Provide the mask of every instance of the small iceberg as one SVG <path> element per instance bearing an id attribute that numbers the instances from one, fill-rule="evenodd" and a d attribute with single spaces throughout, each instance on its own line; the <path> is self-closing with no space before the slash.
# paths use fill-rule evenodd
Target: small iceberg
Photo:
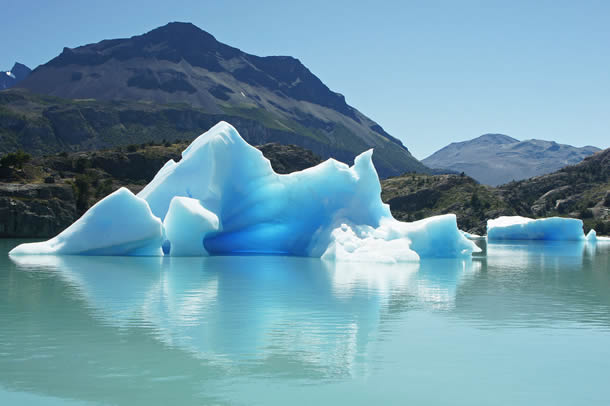
<path id="1" fill-rule="evenodd" d="M 558 241 L 581 241 L 585 240 L 583 229 L 583 223 L 580 219 L 553 217 L 538 219 L 534 219 L 517 216 L 504 216 L 487 221 L 487 237 L 489 241 L 500 240 L 535 240 Z"/>
<path id="2" fill-rule="evenodd" d="M 152 255 L 191 256 L 257 254 L 317 257 L 337 261 L 401 262 L 430 257 L 468 257 L 480 249 L 458 230 L 455 215 L 448 214 L 410 223 L 399 222 L 392 217 L 389 207 L 380 200 L 381 186 L 372 161 L 372 149 L 359 155 L 352 166 L 330 159 L 312 168 L 285 175 L 277 174 L 260 151 L 246 143 L 235 129 L 227 122 L 220 122 L 192 142 L 183 152 L 180 162 L 168 161 L 149 184 L 136 196 L 126 189 L 120 189 L 100 201 L 71 226 L 56 237 L 45 242 L 19 245 L 9 255 L 40 254 L 106 255 Z"/>

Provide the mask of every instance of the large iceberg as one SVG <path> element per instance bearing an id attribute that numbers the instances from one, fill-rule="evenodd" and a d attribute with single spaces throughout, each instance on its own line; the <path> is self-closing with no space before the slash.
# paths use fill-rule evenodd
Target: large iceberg
<path id="1" fill-rule="evenodd" d="M 468 256 L 479 249 L 459 232 L 454 214 L 439 216 L 412 223 L 402 223 L 392 217 L 389 208 L 380 198 L 381 187 L 372 160 L 372 150 L 361 153 L 352 166 L 330 159 L 312 168 L 285 175 L 277 174 L 260 151 L 246 143 L 230 124 L 221 122 L 192 142 L 183 152 L 180 162 L 168 161 L 149 184 L 136 197 L 123 188 L 103 199 L 60 235 L 46 242 L 20 245 L 9 254 L 163 255 L 161 246 L 168 255 L 191 256 L 249 254 L 270 254 L 317 257 L 345 261 L 370 261 L 381 262 L 416 261 L 423 257 L 445 257 Z"/>
<path id="2" fill-rule="evenodd" d="M 504 216 L 494 219 L 488 220 L 487 225 L 487 236 L 488 240 L 537 240 L 560 241 L 582 241 L 586 239 L 583 230 L 583 222 L 579 219 L 555 217 L 535 219 L 517 216 Z"/>

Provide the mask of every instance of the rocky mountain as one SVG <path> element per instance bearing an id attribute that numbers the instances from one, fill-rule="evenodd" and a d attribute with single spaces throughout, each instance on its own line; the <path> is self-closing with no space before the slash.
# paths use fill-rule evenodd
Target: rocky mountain
<path id="1" fill-rule="evenodd" d="M 402 221 L 413 221 L 436 215 L 451 213 L 456 214 L 459 228 L 469 232 L 482 235 L 486 234 L 486 220 L 504 215 L 515 215 L 516 213 L 497 193 L 495 188 L 483 185 L 466 175 L 445 174 L 439 175 L 415 174 L 405 174 L 400 176 L 388 178 L 381 181 L 382 187 L 382 200 L 389 205 L 392 213 L 395 218 Z"/>
<path id="2" fill-rule="evenodd" d="M 561 216 L 580 218 L 590 225 L 600 221 L 606 223 L 605 232 L 610 234 L 610 148 L 591 155 L 578 164 L 566 167 L 552 173 L 503 185 L 497 188 L 497 193 L 517 214 L 530 217 L 538 217 Z"/>
<path id="3" fill-rule="evenodd" d="M 255 56 L 219 42 L 210 34 L 189 23 L 171 23 L 144 34 L 125 39 L 106 40 L 72 49 L 65 48 L 60 55 L 36 69 L 18 86 L 34 93 L 73 100 L 106 103 L 117 100 L 140 104 L 130 120 L 142 112 L 156 114 L 161 110 L 174 109 L 179 105 L 179 115 L 163 122 L 172 130 L 188 128 L 192 138 L 205 130 L 212 118 L 222 117 L 233 124 L 250 143 L 278 142 L 303 146 L 324 158 L 332 157 L 349 163 L 359 153 L 370 148 L 376 148 L 374 159 L 381 176 L 397 175 L 409 171 L 427 171 L 426 167 L 414 158 L 400 141 L 386 133 L 381 126 L 347 104 L 343 95 L 332 91 L 297 59 L 287 56 Z M 79 105 L 65 106 L 65 102 L 57 102 L 63 104 L 38 108 L 54 130 L 58 131 L 54 118 L 61 121 L 60 127 L 71 124 L 71 119 L 80 120 L 79 129 L 66 144 L 90 149 L 95 145 L 110 146 L 99 133 L 84 142 L 79 134 L 97 132 L 89 111 L 83 111 Z M 113 124 L 119 126 L 117 137 L 128 139 L 141 137 L 128 126 L 123 131 L 125 113 L 118 122 L 114 119 Z M 105 104 L 103 114 L 116 115 Z M 68 116 L 57 118 L 66 108 L 70 110 Z M 101 117 L 94 112 L 94 121 L 99 122 Z M 0 109 L 11 109 L 7 104 L 1 104 Z M 240 121 L 249 121 L 244 126 Z"/>
<path id="4" fill-rule="evenodd" d="M 517 215 L 534 218 L 557 216 L 579 218 L 583 220 L 586 232 L 593 227 L 599 234 L 610 234 L 610 148 L 587 157 L 581 162 L 552 173 L 495 187 L 482 185 L 466 175 L 441 175 L 407 174 L 382 180 L 382 197 L 390 206 L 393 215 L 397 218 L 410 221 L 445 213 L 456 213 L 460 229 L 484 235 L 486 229 L 486 220 L 503 215 Z"/>
<path id="5" fill-rule="evenodd" d="M 533 139 L 523 141 L 501 134 L 486 134 L 468 141 L 453 143 L 441 149 L 422 161 L 426 165 L 432 168 L 441 168 L 465 173 L 483 184 L 492 185 L 500 185 L 515 180 L 520 180 L 553 172 L 568 165 L 576 164 L 599 150 L 599 148 L 588 146 L 580 148 L 553 142 Z"/>
<path id="6" fill-rule="evenodd" d="M 31 69 L 27 67 L 27 66 L 17 62 L 15 63 L 10 71 L 0 71 L 0 90 L 8 89 L 16 85 L 26 78 L 31 73 Z"/>

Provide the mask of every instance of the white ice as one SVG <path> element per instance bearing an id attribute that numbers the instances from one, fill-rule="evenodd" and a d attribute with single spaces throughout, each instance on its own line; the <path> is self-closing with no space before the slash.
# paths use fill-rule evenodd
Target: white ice
<path id="1" fill-rule="evenodd" d="M 312 168 L 286 175 L 276 174 L 260 151 L 246 143 L 230 124 L 221 122 L 194 140 L 183 152 L 180 162 L 169 161 L 136 197 L 125 191 L 120 191 L 102 200 L 73 225 L 57 237 L 43 243 L 21 245 L 10 253 L 127 255 L 140 254 L 161 255 L 162 235 L 170 255 L 273 254 L 318 257 L 343 261 L 365 261 L 382 262 L 415 261 L 425 257 L 447 257 L 468 256 L 479 249 L 458 231 L 455 215 L 438 216 L 412 223 L 397 222 L 391 215 L 389 208 L 380 198 L 381 187 L 372 160 L 372 150 L 360 153 L 352 167 L 331 159 Z M 125 224 L 141 217 L 142 226 Z M 138 214 L 125 211 L 133 206 L 140 207 Z M 153 223 L 157 228 L 154 234 L 150 230 Z M 119 192 L 121 199 L 112 197 Z M 115 202 L 109 211 L 110 200 Z"/>
<path id="2" fill-rule="evenodd" d="M 578 219 L 554 217 L 538 219 L 534 219 L 517 216 L 504 216 L 494 219 L 488 220 L 487 225 L 487 234 L 488 240 L 539 240 L 562 241 L 581 241 L 585 239 L 582 221 Z"/>

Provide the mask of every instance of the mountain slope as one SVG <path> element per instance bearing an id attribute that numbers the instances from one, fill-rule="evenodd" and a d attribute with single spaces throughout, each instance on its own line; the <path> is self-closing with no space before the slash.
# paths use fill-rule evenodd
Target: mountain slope
<path id="1" fill-rule="evenodd" d="M 411 174 L 388 178 L 382 181 L 382 199 L 389 204 L 394 217 L 405 220 L 413 220 L 445 213 L 456 213 L 460 229 L 479 234 L 484 234 L 486 230 L 486 220 L 503 215 L 517 215 L 535 218 L 557 216 L 579 218 L 584 221 L 585 232 L 594 227 L 599 234 L 610 234 L 610 148 L 591 155 L 578 164 L 566 167 L 552 173 L 506 184 L 496 188 L 479 184 L 468 176 Z"/>
<path id="2" fill-rule="evenodd" d="M 550 141 L 532 140 L 520 141 L 502 134 L 486 134 L 472 140 L 450 144 L 421 161 L 426 165 L 432 168 L 440 168 L 463 172 L 484 184 L 493 185 L 500 185 L 511 181 L 524 179 L 552 172 L 568 165 L 576 164 L 600 149 L 590 146 L 579 148 Z"/>
<path id="3" fill-rule="evenodd" d="M 27 66 L 17 62 L 15 63 L 10 71 L 0 71 L 0 90 L 8 89 L 16 85 L 27 77 L 31 73 L 31 69 L 27 67 Z"/>
<path id="4" fill-rule="evenodd" d="M 126 39 L 106 40 L 72 49 L 67 48 L 57 57 L 35 69 L 19 86 L 36 93 L 70 99 L 125 100 L 166 105 L 181 103 L 208 115 L 245 117 L 259 122 L 266 128 L 273 128 L 286 134 L 292 143 L 309 148 L 324 158 L 331 157 L 350 162 L 357 154 L 372 147 L 376 149 L 374 160 L 381 176 L 395 175 L 409 171 L 427 171 L 426 167 L 414 158 L 400 141 L 386 133 L 383 128 L 346 103 L 343 96 L 330 90 L 297 59 L 286 56 L 262 57 L 251 55 L 217 41 L 212 35 L 189 23 L 171 23 L 144 34 Z"/>
<path id="5" fill-rule="evenodd" d="M 596 220 L 608 222 L 610 228 L 610 148 L 587 157 L 581 162 L 552 173 L 516 182 L 505 184 L 497 189 L 499 196 L 520 215 L 532 217 L 566 216 L 580 218 L 592 223 Z"/>

